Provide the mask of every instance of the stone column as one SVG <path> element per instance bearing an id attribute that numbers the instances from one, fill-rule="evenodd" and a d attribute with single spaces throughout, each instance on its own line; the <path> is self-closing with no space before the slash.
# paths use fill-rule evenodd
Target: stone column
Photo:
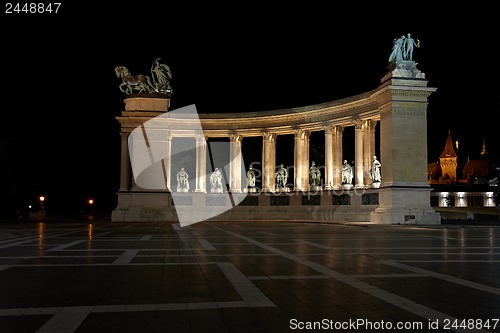
<path id="1" fill-rule="evenodd" d="M 376 122 L 372 120 L 364 120 L 363 123 L 363 151 L 364 179 L 364 183 L 365 187 L 369 187 L 372 182 L 369 173 L 371 166 L 372 159 L 375 154 L 375 128 Z"/>
<path id="2" fill-rule="evenodd" d="M 334 173 L 333 186 L 334 189 L 340 189 L 341 187 L 342 180 L 341 167 L 343 162 L 342 157 L 343 153 L 342 146 L 342 142 L 343 138 L 342 135 L 343 131 L 343 127 L 337 125 L 332 127 L 333 145 L 333 165 L 334 165 L 333 169 Z"/>
<path id="3" fill-rule="evenodd" d="M 166 146 L 166 156 L 163 161 L 164 165 L 166 180 L 167 191 L 172 192 L 171 187 L 171 150 L 172 136 L 169 131 L 168 133 L 167 131 L 165 144 Z"/>
<path id="4" fill-rule="evenodd" d="M 130 190 L 130 185 L 131 169 L 129 153 L 128 142 L 128 137 L 130 133 L 126 132 L 121 132 L 121 154 L 120 177 L 120 185 L 119 192 L 126 192 Z"/>
<path id="5" fill-rule="evenodd" d="M 263 137 L 262 160 L 262 191 L 268 191 L 275 192 L 275 181 L 276 159 L 276 134 L 268 132 L 264 132 L 262 135 Z"/>
<path id="6" fill-rule="evenodd" d="M 309 188 L 309 177 L 310 157 L 310 133 L 311 132 L 307 131 L 305 137 L 304 147 L 305 149 L 305 159 L 304 163 L 305 167 L 303 170 L 304 184 L 306 190 L 310 189 Z"/>
<path id="7" fill-rule="evenodd" d="M 309 132 L 302 130 L 295 130 L 294 165 L 294 190 L 299 191 L 307 191 L 309 184 L 309 174 L 308 170 L 309 158 Z"/>
<path id="8" fill-rule="evenodd" d="M 206 141 L 206 137 L 202 134 L 197 134 L 196 137 L 196 187 L 195 192 L 201 192 L 206 193 L 206 145 L 207 147 Z"/>
<path id="9" fill-rule="evenodd" d="M 322 126 L 325 132 L 325 190 L 333 190 L 334 179 L 333 148 L 332 127 L 331 125 Z"/>
<path id="10" fill-rule="evenodd" d="M 381 80 L 381 84 L 373 96 L 380 106 L 380 142 L 381 182 L 379 191 L 379 206 L 371 213 L 370 220 L 375 223 L 398 224 L 440 224 L 441 217 L 430 205 L 430 194 L 431 190 L 427 178 L 427 110 L 428 98 L 437 88 L 428 87 L 425 75 L 416 68 L 416 63 L 412 61 L 392 61 L 390 65 L 389 73 Z"/>
<path id="11" fill-rule="evenodd" d="M 364 188 L 363 177 L 364 172 L 363 159 L 363 122 L 359 120 L 355 120 L 355 159 L 354 174 L 355 188 Z"/>
<path id="12" fill-rule="evenodd" d="M 241 163 L 242 159 L 241 152 L 242 136 L 237 134 L 230 134 L 230 177 L 230 192 L 241 192 L 241 175 L 242 171 L 241 170 L 242 166 Z"/>
<path id="13" fill-rule="evenodd" d="M 138 186 L 135 180 L 135 178 L 132 174 L 131 181 L 131 191 L 134 192 L 139 192 L 143 190 L 140 186 Z"/>

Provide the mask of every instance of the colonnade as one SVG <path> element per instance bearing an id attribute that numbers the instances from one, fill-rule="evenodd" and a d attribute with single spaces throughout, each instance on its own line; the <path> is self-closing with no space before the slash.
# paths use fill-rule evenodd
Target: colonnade
<path id="1" fill-rule="evenodd" d="M 374 188 L 369 173 L 373 156 L 377 154 L 381 164 L 381 182 L 377 184 L 378 203 L 366 217 L 362 212 L 366 205 L 353 205 L 339 208 L 333 203 L 316 206 L 305 219 L 351 220 L 387 224 L 440 224 L 440 216 L 430 206 L 430 188 L 427 179 L 427 110 L 428 98 L 437 88 L 427 86 L 425 76 L 412 61 L 392 61 L 386 74 L 375 89 L 339 100 L 296 108 L 255 112 L 197 114 L 195 108 L 186 107 L 169 111 L 169 96 L 128 96 L 125 100 L 125 110 L 116 118 L 120 124 L 122 138 L 120 188 L 118 194 L 118 205 L 112 216 L 113 221 L 141 221 L 173 219 L 177 208 L 184 205 L 193 211 L 205 212 L 213 207 L 213 197 L 203 195 L 207 190 L 207 151 L 207 140 L 210 145 L 215 138 L 230 139 L 226 152 L 229 156 L 228 186 L 229 192 L 242 192 L 246 185 L 241 152 L 248 137 L 262 137 L 262 148 L 260 186 L 263 192 L 276 192 L 277 141 L 281 135 L 294 135 L 293 178 L 293 191 L 305 191 L 309 190 L 310 150 L 310 137 L 313 132 L 323 131 L 325 143 L 325 164 L 322 174 L 323 190 L 335 190 L 343 187 L 341 169 L 345 155 L 354 156 L 353 188 Z M 170 207 L 169 192 L 175 184 L 169 177 L 178 170 L 172 170 L 172 150 L 179 148 L 173 141 L 178 137 L 193 138 L 188 150 L 195 150 L 195 161 L 188 167 L 197 169 L 190 177 L 190 191 L 199 193 L 182 197 L 187 200 Z M 270 216 L 293 217 L 296 211 L 305 211 L 302 203 L 294 200 L 286 211 L 268 204 L 263 195 L 256 198 Z M 225 207 L 232 210 L 231 219 L 263 218 L 243 207 L 237 206 Z M 345 128 L 354 128 L 354 152 L 342 152 Z M 376 153 L 376 127 L 381 135 L 377 140 L 381 151 Z M 130 133 L 139 133 L 137 143 L 130 139 L 136 137 Z M 132 170 L 140 174 L 135 183 Z M 152 135 L 146 138 L 148 130 Z M 160 177 L 148 177 L 154 174 Z"/>
<path id="2" fill-rule="evenodd" d="M 371 183 L 369 172 L 372 158 L 375 153 L 375 128 L 378 121 L 371 119 L 354 121 L 345 125 L 322 125 L 318 130 L 324 131 L 325 153 L 325 163 L 322 178 L 325 190 L 335 190 L 341 188 L 341 167 L 343 159 L 343 130 L 349 126 L 354 126 L 355 135 L 354 154 L 355 158 L 354 171 L 354 188 L 368 188 Z M 310 146 L 310 140 L 311 130 L 299 129 L 294 129 L 294 163 L 293 167 L 294 177 L 293 191 L 305 191 L 309 190 Z M 262 131 L 262 159 L 261 192 L 274 192 L 276 187 L 276 141 L 280 135 L 292 133 L 282 133 L 278 134 L 272 131 Z M 226 136 L 229 140 L 229 191 L 234 192 L 242 192 L 246 185 L 242 175 L 242 150 L 244 146 L 244 133 L 229 132 Z M 194 192 L 207 193 L 207 142 L 210 138 L 210 131 L 206 133 L 194 133 L 190 135 L 182 132 L 182 137 L 192 137 L 195 141 L 196 171 Z M 139 190 L 131 175 L 131 171 L 127 132 L 121 132 L 121 165 L 120 192 Z M 172 183 L 171 179 L 172 169 L 171 153 L 173 140 L 176 136 L 175 132 L 165 130 L 164 139 L 161 144 L 164 145 L 165 157 L 161 160 L 165 183 L 165 188 L 172 190 Z"/>

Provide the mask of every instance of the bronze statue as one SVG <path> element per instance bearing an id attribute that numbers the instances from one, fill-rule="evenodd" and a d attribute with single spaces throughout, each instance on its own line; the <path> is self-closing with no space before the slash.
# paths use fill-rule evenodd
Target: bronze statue
<path id="1" fill-rule="evenodd" d="M 163 94 L 170 96 L 172 92 L 172 88 L 170 84 L 170 81 L 172 77 L 171 71 L 168 65 L 160 63 L 161 58 L 156 58 L 151 67 L 151 77 L 146 75 L 131 75 L 130 71 L 125 66 L 119 66 L 115 68 L 116 76 L 122 79 L 122 82 L 119 86 L 120 90 L 128 94 L 136 93 Z"/>
<path id="2" fill-rule="evenodd" d="M 160 58 L 156 58 L 151 68 L 151 72 L 154 83 L 155 81 L 154 88 L 155 92 L 167 94 L 172 92 L 172 87 L 171 89 L 170 81 L 172 77 L 171 71 L 168 65 L 159 63 Z"/>
<path id="3" fill-rule="evenodd" d="M 414 47 L 420 48 L 420 42 L 417 38 L 417 42 L 412 38 L 410 33 L 408 33 L 407 36 L 403 35 L 399 38 L 394 39 L 393 49 L 391 54 L 389 58 L 389 62 L 396 60 L 397 62 L 404 61 L 412 61 Z"/>
<path id="4" fill-rule="evenodd" d="M 151 93 L 152 89 L 151 81 L 149 77 L 144 75 L 132 75 L 126 67 L 122 66 L 115 67 L 116 76 L 122 79 L 122 82 L 119 87 L 121 91 L 127 93 L 125 94 L 130 94 L 134 92 L 134 89 L 138 93 L 146 92 L 147 93 Z M 124 86 L 126 87 L 124 91 Z"/>

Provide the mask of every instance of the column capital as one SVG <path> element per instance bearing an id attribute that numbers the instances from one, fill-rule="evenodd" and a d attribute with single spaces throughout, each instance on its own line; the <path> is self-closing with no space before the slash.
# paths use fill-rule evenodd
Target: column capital
<path id="1" fill-rule="evenodd" d="M 242 141 L 243 137 L 242 135 L 235 133 L 229 133 L 229 137 L 231 142 L 236 142 L 238 143 Z"/>
<path id="2" fill-rule="evenodd" d="M 324 122 L 326 123 L 322 123 L 321 128 L 321 129 L 325 131 L 325 134 L 332 134 L 333 128 L 334 130 L 335 125 L 332 124 L 328 122 Z"/>
<path id="3" fill-rule="evenodd" d="M 173 138 L 173 133 L 172 135 L 171 130 L 167 129 L 166 132 L 165 137 L 167 142 L 170 142 Z"/>
<path id="4" fill-rule="evenodd" d="M 332 127 L 332 135 L 333 133 L 336 137 L 337 136 L 341 135 L 345 127 L 340 125 L 335 125 L 333 126 Z"/>
<path id="5" fill-rule="evenodd" d="M 197 133 L 196 135 L 195 133 L 195 138 L 197 143 L 205 143 L 207 140 L 207 136 L 203 134 Z"/>
<path id="6" fill-rule="evenodd" d="M 264 131 L 260 134 L 262 134 L 264 140 L 271 141 L 271 142 L 276 140 L 277 135 L 268 131 Z"/>
<path id="7" fill-rule="evenodd" d="M 358 118 L 355 118 L 351 120 L 351 124 L 356 127 L 354 128 L 356 129 L 363 129 L 363 126 L 364 122 L 362 120 Z"/>
<path id="8" fill-rule="evenodd" d="M 293 132 L 295 136 L 296 139 L 307 139 L 309 136 L 309 131 L 302 129 L 294 129 Z"/>
<path id="9" fill-rule="evenodd" d="M 371 119 L 369 119 L 362 121 L 363 125 L 362 123 L 363 130 L 374 130 L 377 123 L 378 122 Z"/>

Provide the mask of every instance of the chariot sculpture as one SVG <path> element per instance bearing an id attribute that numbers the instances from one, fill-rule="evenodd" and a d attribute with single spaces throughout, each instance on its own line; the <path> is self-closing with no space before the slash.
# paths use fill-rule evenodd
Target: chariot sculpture
<path id="1" fill-rule="evenodd" d="M 151 94 L 164 94 L 170 97 L 172 90 L 170 82 L 172 78 L 171 70 L 168 65 L 160 63 L 161 58 L 156 58 L 151 67 L 151 76 L 139 74 L 140 75 L 132 75 L 126 66 L 117 66 L 115 69 L 115 73 L 117 77 L 123 79 L 119 86 L 120 90 L 128 95 L 131 94 L 138 94 L 142 93 Z"/>

